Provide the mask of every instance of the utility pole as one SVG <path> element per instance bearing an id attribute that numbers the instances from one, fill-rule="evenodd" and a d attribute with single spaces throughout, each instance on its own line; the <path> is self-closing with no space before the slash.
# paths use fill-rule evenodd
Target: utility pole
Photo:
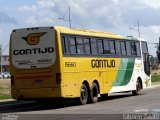
<path id="1" fill-rule="evenodd" d="M 140 24 L 138 19 L 138 33 L 140 39 Z"/>
<path id="2" fill-rule="evenodd" d="M 0 43 L 0 56 L 1 62 L 0 60 L 1 68 L 0 66 L 1 70 L 1 80 L 3 78 L 2 75 L 2 71 L 3 73 L 2 68 L 3 68 L 2 65 L 2 45 Z"/>
<path id="3" fill-rule="evenodd" d="M 1 66 L 1 75 L 3 71 L 3 64 L 2 60 L 3 56 L 3 53 L 5 50 L 9 45 L 8 43 L 3 49 L 1 44 L 0 43 L 0 54 L 1 62 L 0 60 Z M 3 79 L 3 76 L 0 78 Z"/>
<path id="4" fill-rule="evenodd" d="M 70 13 L 71 15 L 70 10 L 70 6 L 69 9 L 69 20 L 70 30 L 71 28 L 71 18 Z"/>
<path id="5" fill-rule="evenodd" d="M 70 30 L 72 28 L 71 23 L 71 11 L 69 6 L 68 8 L 64 15 L 63 16 L 63 17 L 57 19 L 65 20 L 64 21 L 68 21 L 69 22 Z M 68 11 L 68 19 L 66 20 L 65 17 L 67 13 Z"/>
<path id="6" fill-rule="evenodd" d="M 160 63 L 160 36 L 159 38 L 159 43 L 157 45 L 157 57 L 158 67 Z"/>
<path id="7" fill-rule="evenodd" d="M 136 24 L 137 25 L 134 25 L 132 29 L 132 27 L 128 28 L 134 30 L 138 32 L 138 36 L 140 39 L 140 24 L 139 19 Z M 133 28 L 136 26 L 137 26 L 137 29 Z"/>
<path id="8" fill-rule="evenodd" d="M 155 60 L 153 69 L 158 69 L 158 68 L 160 64 L 160 36 L 159 38 L 159 43 L 148 43 L 151 44 L 155 44 L 155 48 L 157 49 L 156 52 L 157 55 L 156 60 Z"/>

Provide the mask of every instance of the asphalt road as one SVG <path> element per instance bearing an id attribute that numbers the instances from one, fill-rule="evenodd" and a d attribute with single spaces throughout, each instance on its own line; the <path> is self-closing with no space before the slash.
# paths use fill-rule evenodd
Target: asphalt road
<path id="1" fill-rule="evenodd" d="M 109 96 L 107 100 L 103 101 L 101 100 L 100 99 L 98 103 L 92 104 L 82 105 L 78 105 L 73 101 L 68 101 L 63 104 L 59 105 L 50 105 L 52 104 L 44 105 L 40 105 L 36 104 L 31 106 L 26 106 L 21 108 L 17 108 L 3 111 L 2 117 L 6 117 L 8 115 L 3 114 L 5 113 L 16 115 L 17 115 L 21 118 L 22 116 L 24 120 L 27 119 L 31 119 L 31 118 L 36 120 L 36 117 L 40 118 L 40 120 L 49 120 L 53 118 L 62 120 L 67 118 L 77 120 L 82 119 L 86 119 L 87 117 L 87 120 L 97 119 L 101 118 L 102 119 L 111 119 L 109 120 L 116 119 L 127 119 L 127 117 L 135 120 L 135 115 L 155 115 L 157 116 L 148 116 L 155 119 L 160 119 L 160 87 L 155 87 L 157 88 L 154 88 L 142 91 L 141 95 L 137 96 L 132 96 L 131 93 L 119 94 L 113 94 Z M 137 117 L 141 118 L 143 117 L 141 116 L 137 116 Z M 127 116 L 129 115 L 134 115 L 134 116 Z M 17 117 L 15 116 L 10 116 L 13 117 Z"/>

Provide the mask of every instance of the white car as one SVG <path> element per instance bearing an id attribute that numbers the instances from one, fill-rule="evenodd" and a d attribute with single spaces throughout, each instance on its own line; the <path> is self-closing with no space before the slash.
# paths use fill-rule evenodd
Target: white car
<path id="1" fill-rule="evenodd" d="M 10 74 L 7 72 L 4 72 L 0 73 L 0 78 L 10 78 Z"/>

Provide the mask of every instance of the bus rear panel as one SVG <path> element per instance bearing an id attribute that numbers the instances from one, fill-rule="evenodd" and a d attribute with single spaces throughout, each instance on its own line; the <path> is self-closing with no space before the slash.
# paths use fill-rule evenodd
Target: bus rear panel
<path id="1" fill-rule="evenodd" d="M 12 97 L 16 99 L 39 98 L 59 97 L 62 96 L 61 93 L 59 86 L 57 83 L 56 78 L 58 81 L 59 75 L 59 62 L 57 61 L 58 57 L 59 56 L 55 53 L 59 50 L 57 50 L 56 41 L 56 35 L 55 31 L 53 27 L 41 27 L 37 28 L 30 28 L 13 30 L 12 35 L 11 33 L 10 50 L 10 55 L 11 75 L 12 75 L 11 79 L 12 91 L 11 89 Z"/>

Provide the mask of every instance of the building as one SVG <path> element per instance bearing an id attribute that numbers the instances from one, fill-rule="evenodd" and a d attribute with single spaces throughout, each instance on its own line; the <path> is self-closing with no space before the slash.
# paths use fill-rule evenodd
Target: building
<path id="1" fill-rule="evenodd" d="M 2 72 L 9 72 L 9 55 L 2 55 L 0 65 L 1 65 L 0 70 L 0 72 L 2 67 Z"/>

